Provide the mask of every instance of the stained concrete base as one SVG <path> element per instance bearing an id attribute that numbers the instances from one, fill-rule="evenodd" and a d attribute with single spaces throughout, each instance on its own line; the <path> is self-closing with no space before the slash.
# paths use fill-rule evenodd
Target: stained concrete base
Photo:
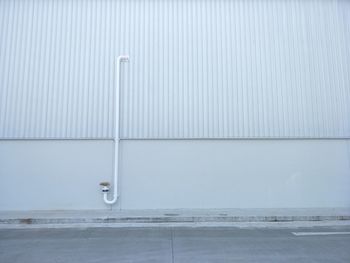
<path id="1" fill-rule="evenodd" d="M 14 224 L 18 225 L 53 224 L 82 224 L 80 223 L 93 224 L 130 223 L 221 223 L 244 222 L 289 222 L 312 221 L 350 221 L 350 208 L 308 208 L 306 209 L 235 209 L 185 210 L 181 209 L 173 210 L 123 210 L 119 211 L 111 210 L 95 210 L 73 211 L 14 211 L 0 212 L 0 227 L 6 225 Z"/>

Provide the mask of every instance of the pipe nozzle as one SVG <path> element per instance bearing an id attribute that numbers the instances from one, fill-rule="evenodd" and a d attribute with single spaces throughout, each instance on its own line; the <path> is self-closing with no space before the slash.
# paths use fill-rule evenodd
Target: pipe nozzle
<path id="1" fill-rule="evenodd" d="M 108 193 L 110 189 L 110 183 L 108 182 L 102 182 L 101 181 L 100 186 L 102 186 L 102 190 L 101 188 L 102 193 Z"/>
<path id="2" fill-rule="evenodd" d="M 102 182 L 101 181 L 100 186 L 105 186 L 109 187 L 110 185 L 110 183 L 108 182 Z"/>

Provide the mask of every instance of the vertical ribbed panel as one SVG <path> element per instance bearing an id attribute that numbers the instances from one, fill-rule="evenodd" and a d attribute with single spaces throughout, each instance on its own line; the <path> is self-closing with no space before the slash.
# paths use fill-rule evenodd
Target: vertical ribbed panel
<path id="1" fill-rule="evenodd" d="M 111 138 L 113 133 L 114 100 L 116 57 L 121 54 L 128 54 L 131 62 L 123 64 L 122 77 L 121 133 L 123 138 L 232 138 L 350 137 L 350 5 L 349 1 L 287 0 L 283 1 L 257 0 L 150 0 L 96 1 L 91 0 L 41 1 L 0 1 L 0 138 Z"/>

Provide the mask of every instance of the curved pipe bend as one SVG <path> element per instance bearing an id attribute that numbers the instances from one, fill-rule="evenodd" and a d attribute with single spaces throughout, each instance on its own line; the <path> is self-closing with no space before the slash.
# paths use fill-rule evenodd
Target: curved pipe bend
<path id="1" fill-rule="evenodd" d="M 106 204 L 110 204 L 111 205 L 115 203 L 116 203 L 116 200 L 117 202 L 119 196 L 117 196 L 113 195 L 113 199 L 112 200 L 108 200 L 108 193 L 103 193 L 103 199 Z M 117 188 L 115 187 L 114 187 L 115 189 Z"/>

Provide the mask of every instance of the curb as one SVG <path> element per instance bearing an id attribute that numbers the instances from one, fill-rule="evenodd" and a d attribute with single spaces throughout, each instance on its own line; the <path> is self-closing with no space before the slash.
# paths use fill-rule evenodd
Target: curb
<path id="1" fill-rule="evenodd" d="M 339 221 L 350 220 L 350 215 L 340 215 L 324 216 L 320 215 L 314 216 L 302 216 L 297 216 L 218 216 L 169 216 L 147 217 L 143 216 L 137 217 L 105 217 L 85 218 L 83 217 L 73 218 L 4 218 L 0 219 L 0 224 L 7 225 L 15 224 L 18 225 L 34 225 L 57 224 L 100 224 L 123 223 L 196 223 L 233 223 L 256 222 L 289 222 L 308 221 L 312 222 L 319 221 Z"/>

